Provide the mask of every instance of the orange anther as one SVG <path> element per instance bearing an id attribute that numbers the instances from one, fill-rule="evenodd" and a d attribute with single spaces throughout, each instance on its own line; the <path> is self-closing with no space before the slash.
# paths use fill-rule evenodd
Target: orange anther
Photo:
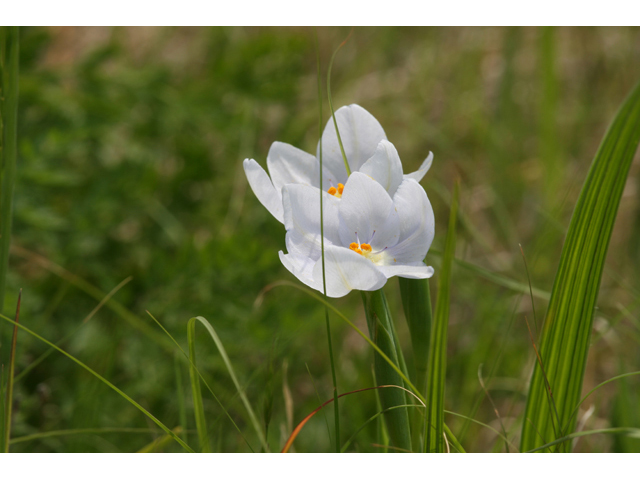
<path id="1" fill-rule="evenodd" d="M 341 196 L 343 194 L 344 186 L 342 183 L 338 183 L 338 192 Z"/>
<path id="2" fill-rule="evenodd" d="M 360 247 L 359 246 L 357 243 L 354 242 L 350 244 L 350 249 L 355 250 Z"/>
<path id="3" fill-rule="evenodd" d="M 328 193 L 331 195 L 335 195 L 338 190 L 334 187 L 331 187 L 328 189 Z"/>
<path id="4" fill-rule="evenodd" d="M 364 243 L 360 245 L 360 248 L 364 251 L 371 252 L 372 250 L 371 246 L 368 244 Z"/>

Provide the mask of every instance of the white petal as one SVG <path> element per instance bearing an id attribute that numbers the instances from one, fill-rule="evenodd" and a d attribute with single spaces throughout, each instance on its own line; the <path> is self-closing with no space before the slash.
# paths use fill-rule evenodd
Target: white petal
<path id="1" fill-rule="evenodd" d="M 404 177 L 406 179 L 413 179 L 420 182 L 430 168 L 432 164 L 433 160 L 433 153 L 430 151 L 428 157 L 424 161 L 418 170 L 409 174 L 405 174 Z"/>
<path id="2" fill-rule="evenodd" d="M 378 269 L 388 278 L 395 276 L 418 279 L 431 278 L 434 273 L 433 267 L 425 265 L 426 264 L 420 262 L 420 265 L 393 265 L 379 266 Z"/>
<path id="3" fill-rule="evenodd" d="M 373 155 L 379 142 L 387 137 L 378 121 L 368 112 L 360 106 L 353 104 L 342 107 L 335 112 L 336 122 L 349 164 L 352 172 L 358 171 L 363 164 Z M 321 139 L 322 143 L 323 164 L 337 176 L 339 182 L 346 183 L 347 174 L 337 136 L 333 118 L 329 118 Z"/>
<path id="4" fill-rule="evenodd" d="M 316 263 L 312 261 L 307 257 L 291 254 L 285 254 L 280 250 L 279 256 L 282 263 L 290 272 L 306 285 L 316 289 L 313 279 L 313 268 Z"/>
<path id="5" fill-rule="evenodd" d="M 371 158 L 366 161 L 359 171 L 371 177 L 383 186 L 392 197 L 403 180 L 403 174 L 402 165 L 397 151 L 394 145 L 386 140 L 382 140 L 378 145 L 374 154 Z"/>
<path id="6" fill-rule="evenodd" d="M 254 193 L 258 199 L 277 220 L 283 223 L 283 210 L 281 193 L 275 189 L 269 177 L 262 167 L 254 159 L 245 159 L 243 163 L 244 170 L 248 181 Z"/>
<path id="7" fill-rule="evenodd" d="M 387 279 L 385 275 L 368 260 L 362 256 L 347 248 L 334 246 L 329 246 L 325 250 L 326 284 L 327 296 L 335 298 L 344 296 L 352 290 L 374 291 L 383 287 Z M 322 291 L 322 260 L 319 259 L 313 269 L 313 275 L 314 285 L 319 285 L 318 290 Z"/>
<path id="8" fill-rule="evenodd" d="M 433 240 L 435 224 L 433 210 L 424 189 L 414 180 L 410 179 L 403 181 L 394 197 L 394 204 L 399 216 L 400 241 L 386 251 L 389 265 L 393 265 L 392 261 L 403 264 L 409 264 L 422 261 L 426 254 Z"/>
<path id="9" fill-rule="evenodd" d="M 320 185 L 318 160 L 314 156 L 288 144 L 280 142 L 274 142 L 269 151 L 267 158 L 267 165 L 274 186 L 279 192 L 285 184 L 300 184 L 309 185 L 317 187 Z M 334 177 L 325 170 L 325 174 L 323 181 L 323 189 L 326 190 L 330 187 Z"/>
<path id="10" fill-rule="evenodd" d="M 284 222 L 287 231 L 296 231 L 301 234 L 319 239 L 321 230 L 320 219 L 320 190 L 309 186 L 297 184 L 289 184 L 284 187 L 282 191 L 283 196 Z M 340 199 L 322 191 L 323 205 L 324 235 L 326 240 L 334 244 L 340 244 L 340 239 L 338 232 Z"/>
<path id="11" fill-rule="evenodd" d="M 370 177 L 360 172 L 353 172 L 345 186 L 339 208 L 340 217 L 339 234 L 343 245 L 347 246 L 352 242 L 369 243 L 376 251 L 395 244 L 399 241 L 398 216 L 390 196 L 382 186 Z"/>

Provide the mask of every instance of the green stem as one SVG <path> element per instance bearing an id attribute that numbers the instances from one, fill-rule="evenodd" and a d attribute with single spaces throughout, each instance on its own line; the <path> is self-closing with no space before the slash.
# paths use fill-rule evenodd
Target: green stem
<path id="1" fill-rule="evenodd" d="M 324 244 L 323 199 L 323 166 L 322 143 L 322 94 L 320 68 L 320 62 L 317 30 L 315 38 L 316 42 L 317 72 L 318 96 L 319 120 L 319 135 L 320 139 L 319 146 L 319 164 L 320 206 L 321 232 L 322 279 L 323 281 L 323 295 L 326 301 L 326 282 Z M 336 453 L 340 453 L 340 425 L 337 380 L 333 353 L 331 332 L 328 309 L 325 304 L 325 319 L 327 334 L 329 354 L 333 386 L 335 430 L 335 449 Z"/>
<path id="2" fill-rule="evenodd" d="M 345 45 L 349 38 L 351 33 L 347 37 L 337 48 L 332 55 L 328 69 L 327 80 L 327 84 L 328 100 L 337 137 L 347 174 L 347 176 L 351 176 L 351 170 L 349 166 L 348 161 L 341 138 L 338 127 L 332 103 L 331 90 L 331 73 L 334 60 L 339 50 Z M 322 145 L 322 141 L 321 139 L 320 145 Z"/>
<path id="3" fill-rule="evenodd" d="M 385 296 L 382 290 L 371 292 L 362 292 L 363 301 L 371 340 L 396 366 L 399 365 L 396 346 L 393 340 L 393 327 Z M 411 436 L 408 412 L 404 409 L 389 409 L 393 407 L 406 404 L 406 397 L 404 391 L 394 388 L 386 388 L 379 392 L 382 409 L 389 410 L 384 414 L 390 439 L 393 446 L 405 450 L 411 451 Z M 403 380 L 399 374 L 382 356 L 374 354 L 374 369 L 378 385 L 396 385 L 404 387 Z"/>

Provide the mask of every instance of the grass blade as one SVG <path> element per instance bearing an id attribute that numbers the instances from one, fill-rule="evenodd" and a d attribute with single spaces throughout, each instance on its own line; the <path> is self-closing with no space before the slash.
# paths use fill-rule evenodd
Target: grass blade
<path id="1" fill-rule="evenodd" d="M 427 374 L 431 333 L 432 311 L 428 279 L 411 279 L 399 277 L 399 282 L 403 308 L 409 329 L 411 338 L 416 375 L 416 385 L 422 394 L 426 395 Z"/>
<path id="2" fill-rule="evenodd" d="M 15 27 L 2 27 L 0 34 L 3 38 L 1 43 L 4 47 L 4 51 L 0 54 L 2 75 L 0 93 L 0 117 L 2 117 L 2 176 L 0 200 L 0 313 L 4 308 L 5 288 L 11 237 L 13 193 L 16 175 L 17 149 L 17 119 L 19 68 L 19 28 Z"/>
<path id="3" fill-rule="evenodd" d="M 196 362 L 195 347 L 195 319 L 193 318 L 188 321 L 188 343 L 190 364 L 189 368 L 196 425 L 200 443 L 201 452 L 208 453 L 212 452 L 210 444 L 203 404 L 199 377 L 195 366 Z"/>
<path id="4" fill-rule="evenodd" d="M 78 359 L 36 333 L 24 326 L 1 314 L 0 318 L 16 326 L 61 353 L 109 387 L 138 409 L 169 435 L 187 451 L 191 453 L 196 453 L 189 446 L 158 419 L 138 403 L 117 387 Z"/>
<path id="5" fill-rule="evenodd" d="M 456 241 L 456 225 L 458 206 L 459 185 L 456 181 L 451 207 L 449 223 L 440 275 L 438 281 L 438 290 L 429 353 L 427 399 L 427 431 L 425 435 L 425 452 L 445 453 L 444 430 L 444 400 L 446 373 L 446 352 L 450 297 L 451 273 Z"/>
<path id="6" fill-rule="evenodd" d="M 230 360 L 222 343 L 215 330 L 211 325 L 204 317 L 199 316 L 190 319 L 189 323 L 199 321 L 206 329 L 212 338 L 226 366 L 230 376 L 247 411 L 253 426 L 265 452 L 269 451 L 268 445 L 260 424 L 236 376 Z"/>
<path id="7" fill-rule="evenodd" d="M 638 84 L 623 104 L 608 130 L 597 152 L 584 184 L 572 217 L 563 248 L 539 345 L 541 360 L 548 378 L 553 402 L 558 412 L 557 426 L 563 427 L 555 434 L 552 402 L 547 400 L 547 389 L 540 363 L 536 364 L 530 386 L 522 432 L 521 451 L 539 450 L 544 443 L 549 446 L 560 445 L 559 450 L 566 451 L 571 445 L 556 440 L 567 437 L 575 430 L 576 418 L 571 414 L 580 399 L 592 327 L 593 315 L 607 251 L 624 186 L 640 137 L 640 84 Z"/>
<path id="8" fill-rule="evenodd" d="M 18 326 L 22 291 L 21 289 L 18 298 L 15 318 L 15 322 L 11 345 L 9 365 L 5 399 L 4 430 L 4 452 L 8 453 L 9 451 L 12 419 L 13 391 L 15 366 L 15 357 L 17 344 Z"/>

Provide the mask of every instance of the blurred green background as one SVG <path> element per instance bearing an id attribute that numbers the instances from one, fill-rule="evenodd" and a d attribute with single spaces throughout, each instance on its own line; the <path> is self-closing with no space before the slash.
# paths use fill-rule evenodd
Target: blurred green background
<path id="1" fill-rule="evenodd" d="M 171 343 L 145 312 L 149 310 L 186 348 L 186 321 L 197 314 L 206 317 L 218 331 L 251 402 L 267 427 L 271 450 L 279 450 L 295 425 L 332 394 L 323 307 L 298 290 L 282 286 L 260 295 L 270 283 L 284 279 L 296 281 L 280 263 L 277 252 L 284 248 L 284 229 L 255 198 L 244 177 L 241 160 L 250 156 L 265 166 L 267 150 L 276 139 L 315 153 L 318 125 L 315 30 L 303 28 L 25 28 L 21 30 L 18 180 L 15 191 L 14 229 L 5 313 L 13 317 L 19 288 L 23 289 L 21 322 L 55 343 L 76 331 L 61 346 L 109 379 L 172 428 L 181 424 L 180 409 L 184 402 L 188 443 L 197 448 L 188 372 Z M 436 239 L 426 262 L 438 268 L 453 179 L 461 177 L 461 223 L 456 257 L 481 268 L 457 265 L 453 273 L 446 408 L 502 428 L 478 380 L 479 367 L 510 437 L 516 445 L 534 356 L 525 321 L 535 324 L 530 297 L 518 290 L 528 282 L 519 244 L 525 252 L 534 287 L 542 292 L 534 299 L 537 322 L 542 321 L 571 212 L 593 156 L 617 108 L 640 77 L 640 28 L 357 28 L 334 62 L 332 84 L 334 107 L 357 103 L 375 115 L 398 150 L 406 172 L 414 171 L 431 150 L 436 158 L 423 183 L 436 214 Z M 617 374 L 640 369 L 640 241 L 640 196 L 637 185 L 640 162 L 636 158 L 621 204 L 603 278 L 584 391 Z M 13 437 L 61 429 L 98 428 L 153 428 L 146 417 L 111 390 L 56 352 L 21 377 L 15 388 Z M 586 402 L 580 416 L 584 429 L 640 425 L 638 382 L 634 377 L 604 387 Z M 161 435 L 149 433 L 106 433 L 50 437 L 11 445 L 17 452 L 136 451 Z M 372 350 L 355 333 L 332 316 L 340 392 L 372 386 Z M 259 445 L 229 375 L 210 337 L 201 329 L 198 341 L 198 366 L 253 447 Z M 214 399 L 203 389 L 210 436 L 216 451 L 248 451 L 248 447 Z M 505 445 L 491 431 L 450 415 L 446 420 L 468 451 L 502 451 Z M 367 391 L 341 400 L 343 442 L 376 410 L 375 395 Z M 331 451 L 327 423 L 333 425 L 331 408 L 309 422 L 295 442 L 295 451 Z M 576 451 L 639 451 L 638 440 L 593 435 L 578 440 Z M 18 376 L 49 349 L 44 344 L 20 331 L 15 372 Z M 332 52 L 350 31 L 344 27 L 318 29 L 323 77 Z M 395 278 L 384 287 L 409 360 L 410 345 Z M 359 294 L 331 302 L 367 331 Z M 351 451 L 377 451 L 375 423 L 361 431 Z M 107 305 L 83 323 L 102 298 L 127 277 L 133 278 L 113 296 L 122 306 Z M 11 325 L 2 323 L 2 360 L 6 363 Z M 178 444 L 168 443 L 163 451 L 180 451 Z"/>

